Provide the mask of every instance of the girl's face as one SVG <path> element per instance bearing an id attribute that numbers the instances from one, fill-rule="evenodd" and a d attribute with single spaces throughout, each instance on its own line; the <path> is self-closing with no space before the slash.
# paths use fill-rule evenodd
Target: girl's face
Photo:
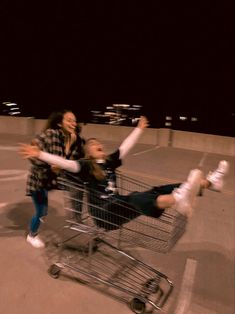
<path id="1" fill-rule="evenodd" d="M 86 149 L 85 147 L 86 152 L 86 156 L 89 157 L 96 159 L 103 159 L 105 158 L 105 154 L 103 145 L 97 140 L 95 139 L 90 139 L 92 140 L 88 140 L 88 142 L 86 144 Z"/>
<path id="2" fill-rule="evenodd" d="M 61 125 L 62 129 L 66 132 L 64 133 L 74 134 L 76 129 L 77 123 L 77 121 L 75 115 L 71 112 L 66 112 L 63 117 L 63 119 Z"/>

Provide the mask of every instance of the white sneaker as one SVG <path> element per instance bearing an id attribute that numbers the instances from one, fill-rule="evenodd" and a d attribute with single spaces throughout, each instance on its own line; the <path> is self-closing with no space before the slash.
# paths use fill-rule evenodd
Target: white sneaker
<path id="1" fill-rule="evenodd" d="M 210 189 L 219 192 L 222 190 L 224 183 L 224 176 L 228 173 L 229 169 L 229 164 L 227 161 L 223 160 L 219 162 L 217 169 L 209 173 L 206 178 L 211 184 L 209 188 Z"/>
<path id="2" fill-rule="evenodd" d="M 176 205 L 175 209 L 180 213 L 188 217 L 192 217 L 193 209 L 195 201 L 200 189 L 200 184 L 202 177 L 202 173 L 199 169 L 195 169 L 190 171 L 187 181 L 180 185 L 181 186 L 173 191 L 173 195 L 176 201 Z"/>
<path id="3" fill-rule="evenodd" d="M 45 245 L 43 241 L 38 237 L 40 236 L 32 236 L 29 234 L 26 239 L 26 241 L 32 245 L 33 247 L 37 248 L 41 248 L 45 247 Z"/>

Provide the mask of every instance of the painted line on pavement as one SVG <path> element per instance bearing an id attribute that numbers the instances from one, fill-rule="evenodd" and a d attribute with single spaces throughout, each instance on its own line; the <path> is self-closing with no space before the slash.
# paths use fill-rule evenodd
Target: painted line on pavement
<path id="1" fill-rule="evenodd" d="M 0 150 L 14 151 L 18 150 L 18 146 L 4 146 L 0 145 Z"/>
<path id="2" fill-rule="evenodd" d="M 187 259 L 185 268 L 181 287 L 178 299 L 178 304 L 176 310 L 174 314 L 187 314 L 189 310 L 189 307 L 191 302 L 194 280 L 196 272 L 197 265 L 197 261 L 193 259 Z"/>
<path id="3" fill-rule="evenodd" d="M 133 156 L 141 155 L 142 154 L 155 150 L 160 148 L 160 146 L 156 146 L 153 148 L 149 149 L 138 152 L 133 154 Z"/>
<path id="4" fill-rule="evenodd" d="M 123 173 L 127 175 L 127 174 L 132 175 L 138 176 L 144 178 L 156 180 L 157 178 L 160 181 L 168 183 L 178 183 L 179 181 L 180 180 L 175 180 L 171 178 L 165 177 L 160 177 L 155 175 L 147 174 L 140 172 L 129 170 L 125 168 L 122 171 Z"/>
<path id="5" fill-rule="evenodd" d="M 208 154 L 209 153 L 204 153 L 198 165 L 199 168 L 202 168 L 206 158 L 207 158 Z"/>
<path id="6" fill-rule="evenodd" d="M 27 176 L 28 172 L 27 170 L 11 169 L 7 169 L 5 170 L 0 170 L 0 182 L 13 181 L 25 179 Z"/>

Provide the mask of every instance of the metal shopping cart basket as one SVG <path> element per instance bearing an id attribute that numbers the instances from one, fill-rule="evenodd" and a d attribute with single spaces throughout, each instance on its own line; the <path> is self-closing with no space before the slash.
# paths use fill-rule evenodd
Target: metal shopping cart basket
<path id="1" fill-rule="evenodd" d="M 103 236 L 119 248 L 126 243 L 145 248 L 158 252 L 163 253 L 169 252 L 184 233 L 186 228 L 187 218 L 173 209 L 167 209 L 164 211 L 157 212 L 155 217 L 143 215 L 142 212 L 132 207 L 125 201 L 120 200 L 115 197 L 111 197 L 107 199 L 102 197 L 99 192 L 86 188 L 86 183 L 80 181 L 71 175 L 67 175 L 65 178 L 61 178 L 60 183 L 65 192 L 64 197 L 64 207 L 68 213 L 70 211 L 75 220 L 70 221 L 72 225 L 75 221 L 80 222 L 85 226 L 89 225 L 99 228 L 99 232 L 103 232 Z M 117 188 L 120 195 L 127 195 L 134 191 L 141 192 L 152 189 L 149 185 L 129 177 L 119 172 L 116 174 Z"/>
<path id="2" fill-rule="evenodd" d="M 134 313 L 145 313 L 147 307 L 160 310 L 166 302 L 172 291 L 173 285 L 166 275 L 137 259 L 121 248 L 126 245 L 131 244 L 160 252 L 168 252 L 184 232 L 186 224 L 186 218 L 172 210 L 161 212 L 158 217 L 150 217 L 144 215 L 124 201 L 112 196 L 107 198 L 103 197 L 100 193 L 89 188 L 86 183 L 76 180 L 71 176 L 67 176 L 60 179 L 60 184 L 64 192 L 64 205 L 67 215 L 63 228 L 72 233 L 57 244 L 64 251 L 67 244 L 77 238 L 81 245 L 78 250 L 69 253 L 64 257 L 51 265 L 49 269 L 49 274 L 56 279 L 62 270 L 66 269 L 81 274 L 93 282 L 102 284 L 121 293 L 118 297 L 123 300 L 128 301 Z M 128 196 L 129 192 L 150 190 L 149 186 L 122 174 L 117 173 L 117 183 L 119 194 Z"/>

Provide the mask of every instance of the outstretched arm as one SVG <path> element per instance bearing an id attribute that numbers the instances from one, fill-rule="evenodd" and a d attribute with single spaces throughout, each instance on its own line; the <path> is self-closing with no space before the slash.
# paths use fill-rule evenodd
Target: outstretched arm
<path id="1" fill-rule="evenodd" d="M 144 129 L 149 126 L 147 118 L 143 116 L 140 117 L 137 127 L 130 133 L 130 134 L 122 143 L 119 148 L 120 154 L 120 159 L 124 158 L 129 152 L 137 142 L 143 132 Z"/>
<path id="2" fill-rule="evenodd" d="M 19 152 L 22 157 L 26 159 L 36 158 L 47 163 L 51 165 L 55 165 L 61 168 L 70 172 L 76 173 L 80 172 L 81 169 L 80 164 L 78 161 L 63 159 L 65 158 L 56 155 L 41 151 L 37 146 L 25 144 L 20 144 L 20 147 Z"/>

